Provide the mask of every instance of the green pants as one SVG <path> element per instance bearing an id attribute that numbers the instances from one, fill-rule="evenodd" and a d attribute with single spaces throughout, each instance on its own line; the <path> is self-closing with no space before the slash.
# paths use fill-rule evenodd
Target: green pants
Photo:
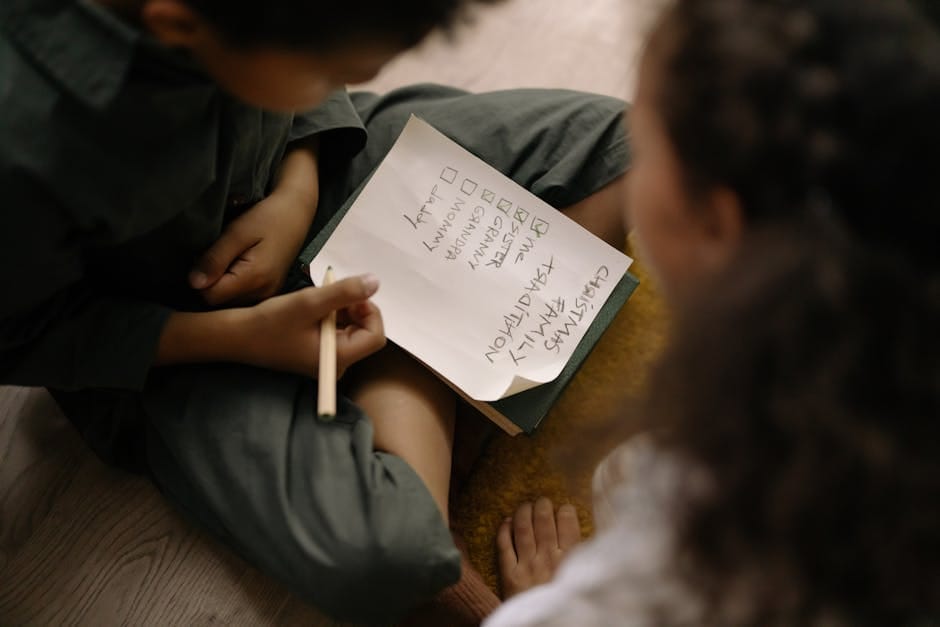
<path id="1" fill-rule="evenodd" d="M 340 398 L 338 419 L 327 424 L 316 418 L 316 387 L 312 379 L 235 364 L 217 364 L 155 369 L 140 399 L 54 393 L 68 415 L 115 416 L 123 412 L 142 412 L 146 434 L 121 434 L 108 440 L 123 451 L 99 451 L 110 457 L 142 454 L 154 482 L 184 513 L 314 605 L 336 618 L 366 622 L 389 622 L 460 577 L 460 556 L 429 492 L 411 468 L 400 458 L 373 450 L 372 423 L 350 401 Z M 321 153 L 321 199 L 313 233 L 340 208 L 384 157 L 412 113 L 419 115 L 450 137 L 551 204 L 563 207 L 581 200 L 626 171 L 628 155 L 621 119 L 625 104 L 614 99 L 569 92 L 522 90 L 471 96 L 449 88 L 424 85 L 399 90 L 382 97 L 364 93 L 352 95 L 370 136 L 366 148 L 354 158 L 340 163 Z M 304 284 L 294 276 L 293 289 Z"/>

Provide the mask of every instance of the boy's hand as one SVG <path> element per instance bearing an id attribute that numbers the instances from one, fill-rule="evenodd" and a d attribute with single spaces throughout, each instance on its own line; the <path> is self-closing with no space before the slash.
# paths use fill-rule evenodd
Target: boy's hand
<path id="1" fill-rule="evenodd" d="M 318 369 L 321 320 L 333 311 L 337 311 L 337 372 L 341 373 L 352 364 L 383 348 L 386 342 L 381 314 L 376 306 L 368 300 L 378 290 L 378 282 L 373 276 L 347 278 L 322 288 L 312 287 L 269 299 L 251 308 L 247 322 L 241 332 L 246 353 L 241 360 L 255 365 L 315 377 Z"/>
<path id="2" fill-rule="evenodd" d="M 282 186 L 230 224 L 218 241 L 203 255 L 190 276 L 191 286 L 200 291 L 208 304 L 217 305 L 234 302 L 247 303 L 259 302 L 274 295 L 281 289 L 289 269 L 300 250 L 316 209 L 316 202 L 311 203 L 309 196 L 290 187 Z"/>

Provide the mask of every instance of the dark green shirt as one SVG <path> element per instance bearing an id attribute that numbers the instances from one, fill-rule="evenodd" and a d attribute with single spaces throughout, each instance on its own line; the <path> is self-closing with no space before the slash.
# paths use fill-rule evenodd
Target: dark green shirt
<path id="1" fill-rule="evenodd" d="M 0 271 L 0 383 L 71 389 L 96 388 L 141 389 L 151 366 L 162 329 L 171 310 L 199 307 L 186 278 L 195 260 L 219 237 L 226 222 L 266 194 L 289 142 L 322 133 L 351 156 L 365 144 L 365 131 L 345 92 L 337 93 L 315 111 L 297 116 L 267 113 L 240 103 L 224 93 L 180 53 L 167 50 L 89 0 L 0 0 L 0 249 L 3 255 Z"/>

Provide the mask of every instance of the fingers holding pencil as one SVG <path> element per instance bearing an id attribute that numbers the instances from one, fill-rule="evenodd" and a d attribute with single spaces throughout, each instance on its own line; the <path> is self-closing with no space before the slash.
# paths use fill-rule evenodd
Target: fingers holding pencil
<path id="1" fill-rule="evenodd" d="M 375 291 L 367 277 L 357 277 L 340 280 L 328 287 L 309 287 L 270 298 L 256 305 L 232 310 L 232 315 L 242 322 L 236 326 L 238 332 L 231 342 L 233 349 L 232 360 L 264 368 L 294 373 L 313 378 L 318 376 L 319 367 L 321 324 L 324 318 L 335 312 L 337 319 L 337 341 L 335 350 L 338 376 L 353 363 L 381 349 L 385 344 L 384 330 L 379 310 L 369 299 Z"/>
<path id="2" fill-rule="evenodd" d="M 378 290 L 379 286 L 378 278 L 370 274 L 351 277 L 332 282 L 329 286 L 323 285 L 323 281 L 318 282 L 319 289 L 313 290 L 310 296 L 317 307 L 323 308 L 334 311 L 340 311 L 355 303 L 368 301 Z"/>
<path id="3" fill-rule="evenodd" d="M 386 345 L 383 320 L 379 308 L 368 299 L 378 291 L 378 279 L 371 274 L 339 280 L 326 287 L 321 283 L 319 289 L 310 290 L 310 298 L 314 300 L 322 318 L 332 311 L 336 313 L 336 353 L 337 367 L 340 374 L 352 364 L 376 352 Z"/>
<path id="4" fill-rule="evenodd" d="M 336 391 L 336 381 L 350 365 L 380 350 L 385 344 L 384 327 L 380 311 L 369 299 L 378 290 L 378 280 L 370 274 L 333 283 L 333 268 L 328 268 L 319 289 L 311 291 L 311 297 L 315 298 L 322 313 L 320 328 L 320 344 L 318 374 L 318 413 L 325 418 L 335 415 Z"/>
<path id="5" fill-rule="evenodd" d="M 351 306 L 342 311 L 338 323 L 336 337 L 338 367 L 341 372 L 354 363 L 382 349 L 386 344 L 383 320 L 379 309 L 373 302 L 365 301 Z"/>

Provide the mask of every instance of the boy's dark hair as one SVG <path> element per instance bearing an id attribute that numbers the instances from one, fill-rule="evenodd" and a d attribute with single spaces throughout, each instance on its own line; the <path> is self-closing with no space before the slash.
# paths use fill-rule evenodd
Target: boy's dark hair
<path id="1" fill-rule="evenodd" d="M 325 52 L 345 46 L 375 41 L 408 48 L 417 43 L 434 28 L 452 26 L 464 10 L 471 4 L 492 4 L 499 0 L 266 0 L 184 0 L 217 28 L 232 45 L 248 48 L 264 46 Z"/>
<path id="2" fill-rule="evenodd" d="M 690 463 L 689 493 L 679 495 L 677 568 L 712 610 L 707 625 L 928 625 L 940 619 L 940 353 L 940 280 L 911 275 L 905 263 L 891 263 L 870 255 L 862 243 L 825 236 L 826 224 L 813 232 L 776 227 L 753 232 L 727 272 L 703 286 L 702 297 L 678 319 L 676 339 L 652 376 L 646 415 L 655 420 L 660 446 Z M 712 488 L 704 492 L 699 487 L 703 470 Z"/>
<path id="3" fill-rule="evenodd" d="M 903 0 L 678 0 L 661 22 L 648 51 L 660 111 L 692 192 L 726 184 L 740 196 L 749 226 L 748 240 L 727 272 L 710 282 L 678 322 L 677 338 L 654 375 L 646 414 L 661 427 L 660 443 L 709 475 L 713 488 L 705 497 L 690 490 L 680 517 L 680 568 L 705 596 L 719 625 L 722 611 L 743 598 L 751 607 L 734 624 L 907 624 L 940 621 L 940 334 L 936 331 L 940 313 L 940 193 L 936 179 L 940 152 L 940 49 L 934 28 Z"/>
<path id="4" fill-rule="evenodd" d="M 933 22 L 935 27 L 940 27 L 940 2 L 937 0 L 913 0 L 914 6 L 918 8 L 926 18 Z"/>
<path id="5" fill-rule="evenodd" d="M 934 25 L 904 0 L 680 0 L 668 11 L 650 41 L 647 58 L 652 67 L 658 108 L 687 176 L 691 191 L 722 183 L 737 191 L 751 224 L 828 211 L 857 235 L 879 246 L 901 251 L 920 264 L 937 264 L 936 238 L 940 225 L 936 188 L 937 154 L 940 137 L 940 46 Z"/>

